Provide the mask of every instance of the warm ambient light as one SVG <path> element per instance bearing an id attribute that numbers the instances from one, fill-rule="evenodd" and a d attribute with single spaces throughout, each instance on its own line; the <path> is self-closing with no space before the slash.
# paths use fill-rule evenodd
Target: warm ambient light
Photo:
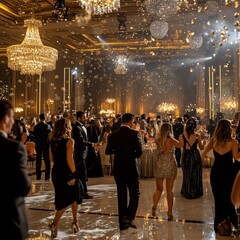
<path id="1" fill-rule="evenodd" d="M 40 36 L 38 27 L 42 26 L 41 21 L 33 18 L 32 19 L 28 19 L 24 21 L 24 27 L 27 27 L 25 37 L 22 43 L 17 45 L 13 45 L 7 48 L 8 63 L 8 67 L 13 70 L 18 71 L 22 74 L 26 74 L 33 75 L 37 74 L 41 75 L 45 71 L 53 71 L 56 67 L 56 62 L 58 58 L 58 51 L 54 48 L 43 45 Z"/>
<path id="2" fill-rule="evenodd" d="M 157 107 L 158 112 L 171 112 L 176 111 L 174 110 L 178 107 L 174 104 L 172 103 L 168 103 L 164 102 L 159 105 Z"/>
<path id="3" fill-rule="evenodd" d="M 96 15 L 100 15 L 113 12 L 113 11 L 118 10 L 119 7 L 120 9 L 120 0 L 79 0 L 79 5 L 87 10 L 92 12 L 92 14 Z"/>
<path id="4" fill-rule="evenodd" d="M 114 98 L 107 98 L 106 101 L 107 103 L 112 104 L 116 101 Z"/>
<path id="5" fill-rule="evenodd" d="M 19 107 L 14 107 L 14 112 L 16 113 L 20 113 L 24 111 L 23 108 Z"/>
<path id="6" fill-rule="evenodd" d="M 198 107 L 200 108 L 196 108 L 196 113 L 201 114 L 206 110 L 204 108 Z"/>

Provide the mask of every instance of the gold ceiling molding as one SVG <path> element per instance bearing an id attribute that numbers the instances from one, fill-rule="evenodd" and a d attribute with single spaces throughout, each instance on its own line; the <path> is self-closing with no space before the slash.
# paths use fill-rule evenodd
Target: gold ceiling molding
<path id="1" fill-rule="evenodd" d="M 108 45 L 112 46 L 123 45 L 121 46 L 130 45 L 145 45 L 145 42 L 141 40 L 142 41 L 131 41 L 125 42 L 127 41 L 107 42 L 104 43 L 98 42 L 94 39 L 88 35 L 86 34 L 82 34 L 82 36 L 88 40 L 93 44 L 96 46 L 103 47 L 101 46 Z M 162 43 L 164 42 L 168 43 L 172 46 L 177 45 L 183 45 L 183 41 L 181 39 L 179 40 L 169 40 L 161 41 Z"/>
<path id="2" fill-rule="evenodd" d="M 192 48 L 188 45 L 182 45 L 180 46 L 165 46 L 147 47 L 128 47 L 127 49 L 130 51 L 145 51 L 162 50 L 167 50 L 165 49 L 172 50 L 188 50 Z M 68 44 L 66 45 L 78 52 L 86 53 L 89 52 L 104 51 L 126 51 L 126 48 L 120 47 L 116 48 L 118 47 L 108 49 L 94 48 L 83 49 L 79 49 L 71 45 Z"/>
<path id="3" fill-rule="evenodd" d="M 15 17 L 20 17 L 20 15 L 19 15 L 14 12 L 12 12 L 14 11 L 5 5 L 1 3 L 0 4 L 0 9 L 3 10 L 11 15 Z"/>

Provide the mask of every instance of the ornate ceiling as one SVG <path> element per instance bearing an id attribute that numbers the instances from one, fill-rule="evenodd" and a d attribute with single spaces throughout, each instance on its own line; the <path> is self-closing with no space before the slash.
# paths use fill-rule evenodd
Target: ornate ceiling
<path id="1" fill-rule="evenodd" d="M 40 29 L 40 34 L 44 44 L 57 48 L 59 51 L 59 56 L 63 58 L 74 58 L 80 55 L 88 55 L 95 54 L 99 56 L 104 55 L 118 51 L 136 51 L 143 56 L 153 56 L 160 52 L 162 56 L 166 56 L 170 57 L 179 54 L 185 56 L 187 51 L 190 55 L 196 54 L 186 40 L 186 37 L 189 31 L 200 31 L 202 35 L 207 27 L 208 17 L 204 12 L 204 1 L 196 0 L 183 1 L 186 5 L 184 6 L 180 5 L 178 12 L 167 20 L 169 27 L 168 35 L 160 40 L 152 39 L 149 29 L 153 17 L 146 10 L 143 0 L 122 0 L 120 11 L 100 16 L 96 15 L 92 16 L 81 8 L 77 0 L 66 0 L 65 5 L 67 9 L 68 21 L 57 21 L 53 16 L 54 4 L 53 0 L 6 0 L 0 2 L 0 52 L 1 56 L 6 56 L 6 49 L 9 45 L 18 44 L 22 42 L 25 32 L 23 25 L 24 19 L 32 17 L 42 20 L 43 25 Z M 126 31 L 119 31 L 119 26 L 118 17 L 120 12 L 126 14 Z M 225 5 L 225 0 L 218 0 L 218 5 Z"/>

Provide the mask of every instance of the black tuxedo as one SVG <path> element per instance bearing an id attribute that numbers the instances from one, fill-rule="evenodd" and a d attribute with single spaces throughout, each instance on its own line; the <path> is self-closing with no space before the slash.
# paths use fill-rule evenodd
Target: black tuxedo
<path id="1" fill-rule="evenodd" d="M 122 121 L 121 117 L 119 120 L 118 118 L 118 121 L 113 124 L 111 130 L 113 132 L 117 130 L 121 127 Z"/>
<path id="2" fill-rule="evenodd" d="M 83 128 L 83 124 L 77 121 L 74 123 L 72 131 L 73 139 L 75 140 L 74 151 L 74 159 L 76 167 L 77 176 L 81 179 L 82 183 L 83 184 L 85 193 L 87 192 L 87 185 L 86 187 L 87 175 L 86 160 L 88 153 L 88 147 L 92 147 L 93 145 L 93 143 L 92 142 L 88 142 L 88 138 Z"/>
<path id="3" fill-rule="evenodd" d="M 0 132 L 0 143 L 1 165 L 2 172 L 1 170 L 0 178 L 1 190 L 3 194 L 1 198 L 1 203 L 2 209 L 1 213 L 0 228 L 1 232 L 6 232 L 4 233 L 8 235 L 7 239 L 16 240 L 20 240 L 24 239 L 28 237 L 28 222 L 25 210 L 25 203 L 24 198 L 29 192 L 31 188 L 31 182 L 28 176 L 27 167 L 27 153 L 25 148 L 23 144 L 19 142 L 5 138 Z"/>
<path id="4" fill-rule="evenodd" d="M 119 219 L 120 229 L 123 228 L 124 221 L 122 220 L 126 218 L 126 216 L 129 220 L 133 220 L 135 217 L 138 205 L 139 197 L 140 194 L 139 189 L 139 176 L 137 163 L 137 159 L 141 156 L 142 152 L 142 146 L 140 134 L 136 131 L 126 126 L 121 126 L 120 129 L 108 135 L 108 142 L 106 148 L 106 155 L 114 154 L 114 163 L 113 174 L 117 185 L 118 201 L 118 205 Z M 129 191 L 129 205 L 127 202 L 127 188 Z"/>
<path id="5" fill-rule="evenodd" d="M 52 129 L 51 129 L 50 125 L 44 122 L 39 122 L 34 128 L 35 141 L 36 145 L 36 173 L 37 179 L 41 179 L 41 173 L 42 155 L 45 163 L 45 178 L 47 181 L 50 177 L 50 167 L 49 148 L 49 138 L 48 136 Z"/>
<path id="6" fill-rule="evenodd" d="M 174 125 L 173 124 L 173 128 L 174 138 L 178 140 L 179 140 L 179 136 L 182 134 L 183 134 L 184 129 L 184 125 L 180 122 L 178 123 Z M 181 155 L 181 149 L 179 148 L 175 148 L 175 155 L 178 166 L 179 167 L 180 167 Z"/>

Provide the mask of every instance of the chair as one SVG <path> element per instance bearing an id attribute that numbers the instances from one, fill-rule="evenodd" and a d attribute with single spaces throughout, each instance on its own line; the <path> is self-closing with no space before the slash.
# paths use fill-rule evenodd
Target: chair
<path id="1" fill-rule="evenodd" d="M 28 155 L 28 162 L 30 163 L 30 167 L 33 168 L 34 162 L 36 159 L 36 146 L 34 142 L 26 142 L 25 145 Z"/>

